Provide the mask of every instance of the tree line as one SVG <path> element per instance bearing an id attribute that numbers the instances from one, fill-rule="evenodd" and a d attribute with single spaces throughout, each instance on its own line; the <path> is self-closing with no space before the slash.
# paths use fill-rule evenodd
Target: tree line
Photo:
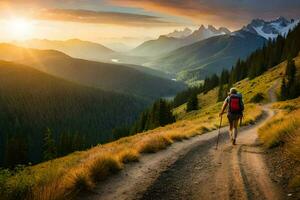
<path id="1" fill-rule="evenodd" d="M 283 79 L 282 79 L 280 96 L 280 100 L 286 100 L 295 98 L 299 96 L 300 96 L 300 82 L 299 75 L 297 78 L 297 71 L 296 67 L 295 62 L 294 60 L 289 59 L 287 63 L 286 70 Z"/>
<path id="2" fill-rule="evenodd" d="M 115 140 L 112 133 L 114 128 L 133 124 L 137 118 L 139 113 L 144 110 L 147 104 L 149 103 L 131 96 L 108 92 L 92 88 L 79 85 L 50 76 L 26 66 L 0 61 L 0 74 L 9 74 L 9 76 L 0 76 L 0 167 L 10 167 L 19 164 L 37 163 L 43 161 L 47 158 L 65 155 L 76 150 L 81 150 L 90 147 L 99 143 L 103 143 Z M 46 132 L 51 132 L 51 139 L 50 146 L 55 146 L 55 153 L 51 153 L 49 157 L 44 155 Z"/>
<path id="3" fill-rule="evenodd" d="M 132 128 L 131 132 L 132 134 L 147 131 L 145 130 L 150 130 L 160 126 L 164 126 L 171 123 L 175 122 L 175 117 L 172 112 L 172 107 L 171 103 L 166 100 L 163 99 L 159 99 L 148 109 L 146 111 L 142 112 L 139 118 Z"/>
<path id="4" fill-rule="evenodd" d="M 299 81 L 296 81 L 297 78 L 295 74 L 295 67 L 290 67 L 294 65 L 294 63 L 291 59 L 297 56 L 300 50 L 300 24 L 299 24 L 284 37 L 280 35 L 275 39 L 268 41 L 262 48 L 258 49 L 251 54 L 244 60 L 239 59 L 233 67 L 229 70 L 223 70 L 221 74 L 213 74 L 212 76 L 205 78 L 203 84 L 188 89 L 182 92 L 178 93 L 174 99 L 173 105 L 176 107 L 185 103 L 192 99 L 195 94 L 206 93 L 219 85 L 218 97 L 218 101 L 221 101 L 225 99 L 229 90 L 232 86 L 235 83 L 246 78 L 252 79 L 260 75 L 269 69 L 277 65 L 286 60 L 288 60 L 287 72 L 282 84 L 282 99 L 287 99 L 295 97 L 300 95 L 294 91 L 299 91 Z"/>
<path id="5" fill-rule="evenodd" d="M 299 91 L 298 83 L 297 83 L 295 75 L 295 70 L 296 70 L 294 62 L 292 59 L 297 56 L 300 50 L 300 24 L 287 34 L 286 38 L 280 35 L 276 39 L 270 40 L 261 48 L 255 51 L 251 54 L 244 60 L 239 59 L 230 71 L 224 70 L 219 77 L 219 87 L 218 100 L 223 100 L 227 96 L 227 92 L 232 85 L 237 82 L 246 78 L 252 79 L 262 74 L 271 68 L 277 65 L 286 60 L 288 60 L 286 76 L 283 80 L 282 87 L 283 88 L 281 96 L 286 96 L 281 99 L 289 98 L 293 98 L 300 95 L 294 91 Z"/>

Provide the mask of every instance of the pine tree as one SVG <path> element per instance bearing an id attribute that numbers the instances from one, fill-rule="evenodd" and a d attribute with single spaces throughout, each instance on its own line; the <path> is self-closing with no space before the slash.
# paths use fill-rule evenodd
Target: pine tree
<path id="1" fill-rule="evenodd" d="M 220 84 L 218 92 L 218 102 L 222 101 L 223 97 L 223 84 Z"/>
<path id="2" fill-rule="evenodd" d="M 227 97 L 229 88 L 228 89 L 228 84 L 226 85 L 221 85 L 219 86 L 218 97 L 218 102 L 225 101 L 223 100 Z"/>
<path id="3" fill-rule="evenodd" d="M 285 78 L 283 78 L 281 86 L 280 96 L 280 100 L 284 101 L 285 100 L 288 98 L 288 94 L 287 89 Z"/>
<path id="4" fill-rule="evenodd" d="M 297 90 L 296 73 L 296 68 L 294 60 L 289 59 L 287 65 L 286 70 L 286 74 L 285 74 L 287 78 L 287 99 L 291 99 L 296 97 L 297 95 Z"/>
<path id="5" fill-rule="evenodd" d="M 139 119 L 134 126 L 131 131 L 132 134 L 144 131 L 153 129 L 160 126 L 164 126 L 171 123 L 175 122 L 175 117 L 173 116 L 171 103 L 163 99 L 159 99 L 152 105 L 150 109 L 144 112 L 140 115 Z"/>
<path id="6" fill-rule="evenodd" d="M 12 136 L 6 143 L 5 148 L 5 166 L 7 167 L 11 167 L 11 168 L 18 164 L 27 164 L 28 160 L 28 143 L 26 137 L 23 135 L 14 135 L 16 136 Z"/>
<path id="7" fill-rule="evenodd" d="M 229 83 L 230 75 L 228 70 L 223 70 L 221 74 L 220 80 L 220 84 L 224 85 L 225 84 Z"/>
<path id="8" fill-rule="evenodd" d="M 194 95 L 191 95 L 187 103 L 187 106 L 186 111 L 189 112 L 195 110 L 199 109 L 198 108 L 198 101 L 197 94 L 192 94 Z"/>
<path id="9" fill-rule="evenodd" d="M 51 130 L 48 128 L 46 131 L 44 138 L 44 146 L 43 144 L 44 150 L 43 152 L 44 156 L 44 160 L 49 160 L 54 159 L 57 155 L 57 150 L 55 142 L 53 138 Z"/>

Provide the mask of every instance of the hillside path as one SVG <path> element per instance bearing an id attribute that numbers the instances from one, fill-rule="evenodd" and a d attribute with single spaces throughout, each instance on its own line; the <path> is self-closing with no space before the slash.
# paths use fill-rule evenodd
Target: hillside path
<path id="1" fill-rule="evenodd" d="M 214 142 L 209 142 L 192 149 L 188 153 L 178 160 L 170 167 L 160 175 L 158 179 L 149 187 L 140 198 L 144 200 L 157 199 L 201 199 L 244 200 L 248 199 L 263 200 L 275 200 L 284 199 L 280 190 L 272 181 L 269 176 L 268 170 L 264 162 L 263 156 L 264 152 L 257 140 L 257 128 L 274 114 L 269 108 L 264 107 L 265 114 L 259 123 L 253 126 L 245 128 L 239 134 L 236 147 L 229 144 L 229 140 L 224 134 L 218 150 L 214 150 Z"/>
<path id="2" fill-rule="evenodd" d="M 279 200 L 284 199 L 283 193 L 279 187 L 270 178 L 268 169 L 264 161 L 264 151 L 258 140 L 257 135 L 258 128 L 268 121 L 275 114 L 267 104 L 263 108 L 263 115 L 256 124 L 245 127 L 239 128 L 239 132 L 236 146 L 231 145 L 229 141 L 228 127 L 221 128 L 221 131 L 218 149 L 215 149 L 218 130 L 179 142 L 175 143 L 167 149 L 154 154 L 147 154 L 142 156 L 139 162 L 126 165 L 125 169 L 98 185 L 93 192 L 82 194 L 77 199 L 98 200 L 181 200 L 192 200 L 196 199 L 213 200 L 217 199 L 224 200 Z M 276 81 L 268 92 L 270 102 L 276 102 L 276 88 L 280 82 Z"/>
<path id="3" fill-rule="evenodd" d="M 142 155 L 140 162 L 127 165 L 121 172 L 111 177 L 103 183 L 98 185 L 93 192 L 79 196 L 79 199 L 85 199 L 100 200 L 112 199 L 116 200 L 133 199 L 149 200 L 156 199 L 164 200 L 175 199 L 203 199 L 207 200 L 212 199 L 220 199 L 241 200 L 246 199 L 265 200 L 276 200 L 284 199 L 279 187 L 271 181 L 268 170 L 264 162 L 264 152 L 257 140 L 257 129 L 271 117 L 275 113 L 267 106 L 263 106 L 264 114 L 257 124 L 240 128 L 236 146 L 232 146 L 229 141 L 227 127 L 221 129 L 219 147 L 216 151 L 215 146 L 217 131 L 215 131 L 205 134 L 180 142 L 174 144 L 166 150 L 153 154 Z"/>

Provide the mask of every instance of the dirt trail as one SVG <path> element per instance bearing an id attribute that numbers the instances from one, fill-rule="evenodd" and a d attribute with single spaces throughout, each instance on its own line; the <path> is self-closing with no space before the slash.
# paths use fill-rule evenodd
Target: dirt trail
<path id="1" fill-rule="evenodd" d="M 269 179 L 268 171 L 263 159 L 263 151 L 260 145 L 257 141 L 257 129 L 265 120 L 274 114 L 266 107 L 264 107 L 266 115 L 260 124 L 244 129 L 239 135 L 236 147 L 227 142 L 222 141 L 218 150 L 215 150 L 213 145 L 208 145 L 200 146 L 190 151 L 186 155 L 171 166 L 168 170 L 164 171 L 160 177 L 150 186 L 140 199 L 203 199 L 207 200 L 212 199 L 226 199 L 235 200 L 254 199 L 258 200 L 263 199 L 271 199 L 269 200 L 283 199 L 280 189 Z"/>
<path id="2" fill-rule="evenodd" d="M 257 139 L 257 129 L 271 117 L 275 113 L 267 106 L 263 106 L 264 114 L 257 124 L 240 129 L 236 146 L 230 145 L 227 128 L 222 128 L 218 150 L 214 149 L 217 135 L 217 131 L 199 136 L 174 144 L 166 150 L 154 154 L 150 154 L 142 156 L 140 162 L 127 165 L 120 173 L 110 178 L 98 187 L 91 193 L 82 194 L 78 199 L 99 199 L 103 200 L 108 199 L 120 200 L 127 199 L 139 199 L 146 200 L 158 199 L 162 200 L 175 199 L 189 200 L 198 199 L 242 200 L 246 199 L 265 200 L 277 200 L 284 199 L 281 191 L 279 187 L 271 181 L 268 170 L 264 162 L 264 152 Z M 270 96 L 271 102 L 275 100 L 274 90 L 276 83 L 274 87 L 270 88 Z"/>
<path id="3" fill-rule="evenodd" d="M 261 125 L 274 114 L 268 107 L 264 107 L 264 115 L 258 124 L 246 127 L 240 129 L 236 146 L 232 146 L 229 142 L 227 128 L 222 128 L 219 146 L 218 150 L 215 150 L 215 144 L 217 131 L 202 135 L 180 143 L 176 143 L 166 150 L 153 154 L 144 155 L 139 162 L 126 165 L 125 169 L 96 188 L 93 193 L 83 194 L 78 199 L 136 199 L 208 199 L 225 199 L 232 200 L 237 199 L 241 200 L 246 199 L 271 199 L 269 200 L 283 199 L 280 190 L 271 180 L 266 166 L 263 157 L 264 152 L 257 140 L 257 129 Z"/>

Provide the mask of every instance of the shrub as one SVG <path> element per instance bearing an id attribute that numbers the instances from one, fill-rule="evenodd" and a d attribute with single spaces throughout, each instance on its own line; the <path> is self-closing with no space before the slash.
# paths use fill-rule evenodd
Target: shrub
<path id="1" fill-rule="evenodd" d="M 172 141 L 168 138 L 161 135 L 156 135 L 158 136 L 153 136 L 144 142 L 140 145 L 139 152 L 144 153 L 154 153 L 162 149 L 164 149 L 168 146 L 172 144 Z"/>
<path id="2" fill-rule="evenodd" d="M 265 98 L 263 94 L 262 93 L 258 93 L 254 95 L 250 100 L 251 103 L 258 103 L 262 102 Z"/>
<path id="3" fill-rule="evenodd" d="M 94 181 L 98 181 L 103 180 L 109 175 L 113 173 L 115 173 L 119 171 L 123 168 L 122 164 L 118 158 L 117 157 L 110 154 L 106 154 L 98 158 L 96 158 L 92 161 L 91 162 L 88 167 L 89 168 L 88 170 L 91 177 Z"/>
<path id="4" fill-rule="evenodd" d="M 128 150 L 130 149 L 126 150 L 125 150 L 121 152 L 119 156 L 120 160 L 124 163 L 132 162 L 136 162 L 139 161 L 139 156 L 140 156 L 138 152 L 136 150 L 132 149 Z"/>

